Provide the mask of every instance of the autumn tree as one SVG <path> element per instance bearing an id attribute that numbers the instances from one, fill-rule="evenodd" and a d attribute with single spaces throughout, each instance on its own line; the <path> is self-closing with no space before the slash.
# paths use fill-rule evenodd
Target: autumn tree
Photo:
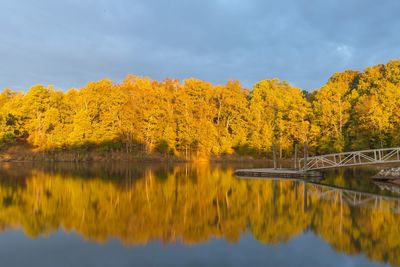
<path id="1" fill-rule="evenodd" d="M 320 137 L 318 140 L 317 146 L 320 152 L 341 152 L 345 150 L 346 135 L 346 131 L 350 117 L 352 103 L 357 96 L 355 89 L 357 85 L 359 77 L 359 73 L 356 71 L 346 71 L 342 73 L 337 73 L 332 76 L 325 85 L 315 92 L 312 97 L 313 119 L 314 126 L 317 126 L 320 133 Z"/>
<path id="2" fill-rule="evenodd" d="M 260 81 L 254 87 L 251 95 L 250 106 L 251 127 L 250 138 L 252 145 L 257 149 L 263 151 L 270 151 L 272 144 L 278 144 L 281 158 L 283 151 L 289 151 L 295 142 L 305 142 L 308 133 L 309 123 L 307 119 L 310 112 L 310 106 L 301 90 L 292 86 L 286 82 L 276 79 Z"/>
<path id="3" fill-rule="evenodd" d="M 400 106 L 400 61 L 390 61 L 387 65 L 378 65 L 368 68 L 360 76 L 358 84 L 356 89 L 358 96 L 354 102 L 354 106 L 352 112 L 349 125 L 349 136 L 352 148 L 354 149 L 386 147 L 400 144 L 398 139 L 400 126 L 399 122 Z"/>
<path id="4" fill-rule="evenodd" d="M 213 120 L 217 133 L 216 135 L 217 141 L 212 149 L 213 154 L 219 154 L 221 153 L 230 154 L 234 153 L 234 149 L 247 144 L 248 129 L 247 125 L 248 121 L 248 113 L 249 115 L 247 96 L 248 98 L 248 91 L 242 88 L 242 87 L 238 81 L 230 81 L 225 85 L 215 86 L 212 92 L 212 100 L 215 107 L 215 111 Z"/>

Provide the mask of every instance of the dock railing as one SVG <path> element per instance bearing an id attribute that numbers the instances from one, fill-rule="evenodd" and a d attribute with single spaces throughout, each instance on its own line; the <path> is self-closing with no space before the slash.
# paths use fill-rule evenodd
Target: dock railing
<path id="1" fill-rule="evenodd" d="M 368 165 L 372 164 L 393 163 L 400 163 L 400 146 L 395 148 L 386 148 L 366 150 L 337 153 L 308 157 L 299 161 L 300 168 L 306 171 L 313 170 L 317 170 L 342 167 L 349 166 Z"/>

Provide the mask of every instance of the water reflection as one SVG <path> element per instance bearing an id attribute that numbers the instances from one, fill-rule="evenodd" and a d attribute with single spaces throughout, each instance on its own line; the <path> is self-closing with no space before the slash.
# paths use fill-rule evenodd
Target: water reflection
<path id="1" fill-rule="evenodd" d="M 181 242 L 185 244 L 192 244 L 206 241 L 212 238 L 222 238 L 231 242 L 238 242 L 242 235 L 249 233 L 260 242 L 266 244 L 278 244 L 285 242 L 306 231 L 311 231 L 322 238 L 336 250 L 350 255 L 365 254 L 369 259 L 400 266 L 400 215 L 400 201 L 388 192 L 383 197 L 378 187 L 350 181 L 345 173 L 330 173 L 322 184 L 283 180 L 264 180 L 237 179 L 233 175 L 234 167 L 182 165 L 170 166 L 144 166 L 136 167 L 115 165 L 106 167 L 102 166 L 63 165 L 33 166 L 12 164 L 0 166 L 0 227 L 2 231 L 21 228 L 29 236 L 36 237 L 54 232 L 61 228 L 75 232 L 89 240 L 102 243 L 113 237 L 118 239 L 128 246 L 144 245 L 153 240 L 160 240 L 165 243 Z M 361 189 L 366 187 L 370 188 L 367 193 Z M 347 182 L 354 185 L 345 187 Z"/>

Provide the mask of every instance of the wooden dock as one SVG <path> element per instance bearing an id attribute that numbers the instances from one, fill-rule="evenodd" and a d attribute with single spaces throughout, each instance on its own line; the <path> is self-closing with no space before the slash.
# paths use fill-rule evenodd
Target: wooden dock
<path id="1" fill-rule="evenodd" d="M 242 178 L 249 177 L 254 177 L 277 178 L 295 178 L 299 179 L 322 178 L 322 174 L 321 172 L 313 171 L 307 171 L 292 169 L 276 168 L 278 169 L 270 168 L 260 168 L 258 169 L 241 169 L 235 170 L 235 175 Z"/>

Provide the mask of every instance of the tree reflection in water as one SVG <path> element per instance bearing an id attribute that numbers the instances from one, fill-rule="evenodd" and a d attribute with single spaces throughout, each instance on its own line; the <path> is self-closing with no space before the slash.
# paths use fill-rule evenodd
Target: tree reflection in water
<path id="1" fill-rule="evenodd" d="M 366 200 L 358 205 L 351 205 L 350 195 L 336 190 L 324 190 L 317 186 L 297 181 L 277 180 L 258 180 L 238 179 L 233 176 L 234 169 L 230 167 L 184 165 L 170 166 L 157 166 L 90 168 L 75 165 L 43 167 L 12 165 L 2 165 L 0 173 L 0 226 L 3 231 L 15 228 L 22 228 L 26 235 L 33 237 L 48 235 L 62 227 L 68 231 L 74 231 L 91 241 L 105 242 L 112 237 L 116 237 L 128 246 L 143 245 L 153 240 L 160 240 L 165 243 L 178 242 L 192 244 L 207 241 L 212 237 L 223 238 L 231 242 L 237 242 L 243 233 L 250 233 L 260 242 L 266 244 L 276 244 L 285 242 L 305 231 L 312 231 L 323 239 L 338 251 L 353 255 L 362 253 L 371 259 L 400 266 L 400 216 L 396 211 L 400 204 L 398 200 L 387 198 L 380 198 L 378 203 L 371 204 L 371 200 Z M 338 175 L 330 179 L 342 181 L 345 177 Z"/>

